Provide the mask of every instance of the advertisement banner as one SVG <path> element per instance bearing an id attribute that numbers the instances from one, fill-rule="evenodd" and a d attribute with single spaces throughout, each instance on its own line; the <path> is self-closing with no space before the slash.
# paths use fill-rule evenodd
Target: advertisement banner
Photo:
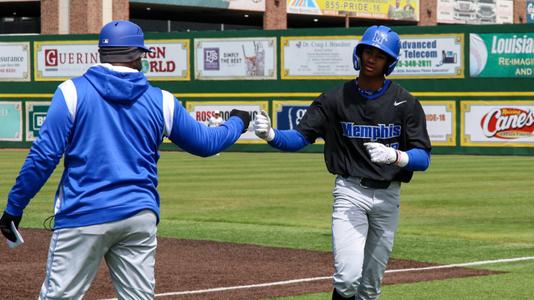
<path id="1" fill-rule="evenodd" d="M 467 24 L 512 24 L 514 12 L 513 7 L 513 0 L 437 0 L 437 23 L 444 23 Z"/>
<path id="2" fill-rule="evenodd" d="M 276 128 L 282 130 L 291 130 L 295 129 L 306 112 L 307 109 L 312 102 L 312 100 L 289 100 L 285 101 L 273 101 L 272 108 L 273 106 L 272 124 L 273 128 Z M 318 138 L 315 144 L 324 144 L 324 139 Z"/>
<path id="3" fill-rule="evenodd" d="M 226 121 L 230 116 L 230 112 L 234 109 L 236 109 L 250 112 L 251 116 L 251 121 L 262 110 L 268 111 L 268 101 L 262 101 L 247 102 L 241 101 L 225 101 L 209 102 L 201 101 L 203 102 L 188 101 L 186 104 L 186 108 L 193 118 L 198 121 L 205 124 L 207 127 L 209 118 L 213 115 L 215 111 L 220 111 L 221 117 Z M 251 122 L 247 131 L 248 132 L 243 133 L 237 143 L 250 144 L 265 142 L 255 135 Z"/>
<path id="4" fill-rule="evenodd" d="M 461 119 L 462 129 L 461 146 L 493 146 L 516 147 L 534 147 L 534 101 L 461 101 Z"/>
<path id="5" fill-rule="evenodd" d="M 346 16 L 358 18 L 393 20 L 419 21 L 419 12 L 420 0 L 308 0 L 304 1 L 300 0 L 287 0 L 287 12 L 295 14 L 327 15 L 336 16 Z"/>
<path id="6" fill-rule="evenodd" d="M 266 38 L 259 37 L 257 38 L 237 38 L 215 39 L 195 39 L 195 79 L 206 80 L 247 80 L 276 79 L 276 37 Z"/>
<path id="7" fill-rule="evenodd" d="M 190 45 L 188 39 L 177 40 L 147 40 L 145 43 L 153 53 L 146 53 L 142 62 L 142 70 L 149 79 L 159 81 L 169 80 L 177 81 L 190 79 L 189 49 Z"/>
<path id="8" fill-rule="evenodd" d="M 0 124 L 2 124 L 0 127 L 0 141 L 22 141 L 22 103 L 19 101 L 14 102 L 12 101 L 0 101 Z"/>
<path id="9" fill-rule="evenodd" d="M 34 41 L 34 80 L 39 81 L 63 81 L 73 77 L 82 75 L 90 66 L 99 63 L 99 59 L 97 41 L 45 41 L 47 42 Z"/>
<path id="10" fill-rule="evenodd" d="M 510 33 L 480 34 L 470 33 L 470 46 L 469 50 L 470 60 L 470 77 L 492 77 L 496 78 L 503 77 L 511 77 L 534 78 L 534 33 Z"/>
<path id="11" fill-rule="evenodd" d="M 169 0 L 164 1 L 144 1 L 150 3 L 156 3 L 167 4 L 183 6 L 195 7 L 196 8 L 200 7 L 204 7 L 220 9 L 224 9 L 252 11 L 265 11 L 265 0 Z M 135 2 L 144 2 L 142 1 L 132 1 Z"/>
<path id="12" fill-rule="evenodd" d="M 42 42 L 34 41 L 35 81 L 64 81 L 76 76 L 80 76 L 89 68 L 94 65 L 99 63 L 99 58 L 97 41 L 50 41 Z M 189 40 L 147 40 L 145 44 L 154 52 L 145 54 L 142 60 L 142 70 L 150 80 L 190 80 L 189 53 Z"/>
<path id="13" fill-rule="evenodd" d="M 227 2 L 228 2 L 228 9 L 235 10 L 253 11 L 257 11 L 264 12 L 265 10 L 265 1 L 267 0 L 221 0 Z"/>
<path id="14" fill-rule="evenodd" d="M 0 45 L 0 81 L 30 81 L 30 46 L 29 42 L 2 42 Z"/>
<path id="15" fill-rule="evenodd" d="M 534 23 L 534 1 L 532 0 L 528 0 L 526 4 L 526 11 L 527 23 Z"/>
<path id="16" fill-rule="evenodd" d="M 456 106 L 455 101 L 421 101 L 426 117 L 427 131 L 428 131 L 432 146 L 456 146 Z"/>
<path id="17" fill-rule="evenodd" d="M 463 78 L 464 74 L 463 61 L 464 63 L 463 51 L 464 45 L 463 34 L 438 34 L 436 35 L 401 35 L 401 41 L 400 58 L 395 69 L 390 76 L 393 78 L 419 78 L 423 79 L 432 78 Z"/>
<path id="18" fill-rule="evenodd" d="M 311 101 L 273 101 L 273 111 L 272 122 L 273 127 L 282 130 L 291 130 L 295 129 L 306 112 L 307 109 L 311 103 Z"/>
<path id="19" fill-rule="evenodd" d="M 44 122 L 51 102 L 26 102 L 26 141 L 34 141 L 38 137 L 40 129 Z"/>
<path id="20" fill-rule="evenodd" d="M 281 62 L 282 68 L 281 79 L 333 79 L 350 78 L 355 77 L 356 73 L 353 67 L 352 56 L 352 52 L 358 41 L 355 36 L 335 36 L 325 37 L 310 36 L 306 37 L 281 37 Z"/>

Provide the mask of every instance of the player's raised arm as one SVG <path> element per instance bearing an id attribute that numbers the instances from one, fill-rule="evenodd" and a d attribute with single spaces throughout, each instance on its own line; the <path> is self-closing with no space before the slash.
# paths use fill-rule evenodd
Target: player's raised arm
<path id="1" fill-rule="evenodd" d="M 250 114 L 245 111 L 235 109 L 231 111 L 230 117 L 227 121 L 216 127 L 208 127 L 193 118 L 173 95 L 163 90 L 165 125 L 165 134 L 171 141 L 184 150 L 192 154 L 205 157 L 217 154 L 236 142 L 242 133 L 246 132 L 249 126 L 250 120 Z"/>

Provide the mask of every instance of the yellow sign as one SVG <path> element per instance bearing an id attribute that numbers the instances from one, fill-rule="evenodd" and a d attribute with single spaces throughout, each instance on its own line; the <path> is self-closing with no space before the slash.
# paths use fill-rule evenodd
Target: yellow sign
<path id="1" fill-rule="evenodd" d="M 318 7 L 324 15 L 345 15 L 348 13 L 349 16 L 354 17 L 381 19 L 407 20 L 418 21 L 419 19 L 419 0 L 315 0 Z"/>

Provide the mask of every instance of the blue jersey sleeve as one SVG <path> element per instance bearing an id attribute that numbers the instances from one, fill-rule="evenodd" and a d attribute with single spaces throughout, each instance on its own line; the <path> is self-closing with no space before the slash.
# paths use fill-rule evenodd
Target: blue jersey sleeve
<path id="1" fill-rule="evenodd" d="M 283 130 L 273 129 L 275 132 L 275 138 L 269 142 L 270 145 L 280 150 L 285 151 L 290 151 L 294 152 L 299 150 L 308 145 L 309 143 L 305 138 L 299 131 L 295 130 Z"/>
<path id="2" fill-rule="evenodd" d="M 239 138 L 244 128 L 243 121 L 238 117 L 231 117 L 218 127 L 209 127 L 195 120 L 185 109 L 176 98 L 175 100 L 172 129 L 169 137 L 171 141 L 185 151 L 195 155 L 205 157 L 217 154 L 236 142 Z"/>
<path id="3" fill-rule="evenodd" d="M 18 216 L 22 215 L 24 209 L 45 183 L 54 170 L 61 158 L 68 143 L 69 136 L 73 125 L 72 119 L 70 115 L 63 94 L 59 88 L 54 95 L 44 123 L 39 132 L 39 137 L 34 141 L 27 157 L 16 179 L 16 181 L 8 196 L 8 203 L 6 208 L 6 212 L 13 215 Z"/>
<path id="4" fill-rule="evenodd" d="M 405 152 L 407 153 L 409 157 L 409 162 L 404 168 L 409 171 L 423 171 L 427 169 L 429 167 L 430 163 L 430 152 L 426 150 L 419 148 L 414 148 L 407 151 Z"/>

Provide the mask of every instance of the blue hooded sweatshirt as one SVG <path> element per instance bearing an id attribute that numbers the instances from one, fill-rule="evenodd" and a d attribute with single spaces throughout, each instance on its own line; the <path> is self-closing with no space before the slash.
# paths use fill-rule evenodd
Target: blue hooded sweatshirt
<path id="1" fill-rule="evenodd" d="M 222 126 L 209 128 L 193 119 L 173 95 L 150 85 L 143 73 L 128 68 L 102 64 L 90 68 L 83 76 L 71 79 L 61 84 L 55 93 L 44 123 L 9 194 L 6 212 L 16 216 L 22 215 L 24 209 L 50 176 L 64 154 L 64 171 L 56 193 L 55 202 L 55 229 L 94 225 L 121 220 L 134 215 L 141 210 L 150 209 L 159 217 L 159 203 L 157 167 L 159 156 L 158 149 L 165 136 L 182 149 L 192 154 L 205 157 L 218 153 L 237 141 L 244 128 L 242 120 L 237 117 L 230 117 Z"/>

